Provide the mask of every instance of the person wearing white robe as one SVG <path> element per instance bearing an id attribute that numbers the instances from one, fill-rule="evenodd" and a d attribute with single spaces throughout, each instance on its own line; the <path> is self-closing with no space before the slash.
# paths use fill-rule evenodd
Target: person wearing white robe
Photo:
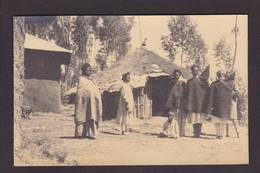
<path id="1" fill-rule="evenodd" d="M 164 122 L 162 132 L 160 133 L 160 137 L 165 137 L 172 138 L 176 139 L 179 138 L 179 131 L 178 122 L 176 121 L 176 117 L 177 118 L 175 113 L 174 112 L 170 112 L 169 116 L 166 122 Z"/>
<path id="2" fill-rule="evenodd" d="M 129 83 L 130 81 L 130 74 L 129 72 L 122 75 L 122 77 L 123 82 L 120 90 L 120 96 L 117 113 L 117 123 L 120 124 L 121 132 L 122 136 L 128 130 L 129 126 L 131 126 L 134 120 L 134 100 L 132 90 Z"/>
<path id="3" fill-rule="evenodd" d="M 90 65 L 85 63 L 82 67 L 82 75 L 79 79 L 79 83 L 77 89 L 76 99 L 75 110 L 75 137 L 84 137 L 95 138 L 98 133 L 99 124 L 102 120 L 102 104 L 101 95 L 99 89 L 95 83 L 90 79 L 90 77 L 92 70 Z"/>

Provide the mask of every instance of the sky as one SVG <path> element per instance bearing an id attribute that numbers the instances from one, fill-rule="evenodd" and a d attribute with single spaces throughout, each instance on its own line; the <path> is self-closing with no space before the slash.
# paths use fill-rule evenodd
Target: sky
<path id="1" fill-rule="evenodd" d="M 201 35 L 205 42 L 208 49 L 208 52 L 206 56 L 210 64 L 213 71 L 216 70 L 214 65 L 213 48 L 216 42 L 221 38 L 225 38 L 226 42 L 231 45 L 231 49 L 234 50 L 234 34 L 231 33 L 232 28 L 234 28 L 235 22 L 235 15 L 190 15 L 191 21 L 197 25 L 197 30 Z M 162 49 L 161 44 L 161 36 L 170 34 L 167 25 L 170 16 L 140 16 L 135 18 L 135 23 L 132 29 L 131 34 L 132 40 L 131 38 L 132 51 L 140 46 L 140 36 L 142 39 L 147 38 L 147 48 L 162 56 L 166 58 L 166 52 Z M 235 68 L 242 76 L 247 83 L 248 65 L 248 24 L 247 15 L 238 15 L 238 23 L 239 31 L 238 36 L 237 55 Z M 175 61 L 176 64 L 180 64 L 178 56 Z M 232 50 L 232 56 L 234 54 Z"/>

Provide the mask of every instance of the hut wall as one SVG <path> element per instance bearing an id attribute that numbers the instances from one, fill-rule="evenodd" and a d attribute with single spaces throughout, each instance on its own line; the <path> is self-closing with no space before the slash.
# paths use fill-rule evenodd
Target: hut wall
<path id="1" fill-rule="evenodd" d="M 138 88 L 134 88 L 133 91 L 134 98 L 135 104 L 134 116 L 137 118 L 151 118 L 152 116 L 152 101 L 150 97 L 148 97 L 147 93 L 146 88 L 142 87 Z M 103 110 L 103 119 L 105 120 L 109 120 L 115 118 L 116 118 L 117 114 L 118 105 L 120 94 L 120 92 L 118 91 L 112 92 L 104 91 L 102 96 Z"/>
<path id="2" fill-rule="evenodd" d="M 60 112 L 61 108 L 61 101 L 60 86 L 59 82 L 55 81 L 48 80 L 30 79 L 26 79 L 25 82 L 24 103 L 24 104 L 29 105 L 33 107 L 33 111 L 50 112 Z"/>
<path id="3" fill-rule="evenodd" d="M 141 88 L 137 88 L 133 89 L 134 98 L 135 102 L 135 116 L 138 118 L 144 119 L 145 118 L 151 118 L 152 116 L 152 101 L 147 94 L 146 90 L 148 89 L 145 87 L 139 87 Z"/>
<path id="4" fill-rule="evenodd" d="M 24 104 L 29 105 L 33 107 L 33 111 L 54 112 L 60 112 L 61 108 L 61 87 L 59 81 L 61 76 L 60 65 L 63 64 L 68 64 L 70 60 L 70 53 L 38 50 L 25 49 L 25 58 L 24 62 L 25 70 L 25 85 L 24 100 Z"/>
<path id="5" fill-rule="evenodd" d="M 70 55 L 69 53 L 61 52 L 53 52 L 49 51 L 37 50 L 25 49 L 25 58 L 24 62 L 25 68 L 25 79 L 35 79 L 48 80 L 52 80 L 59 81 L 61 76 L 60 65 L 63 64 L 68 64 L 70 60 Z"/>
<path id="6" fill-rule="evenodd" d="M 168 98 L 168 96 L 170 88 L 172 82 L 170 78 L 168 77 L 158 77 L 154 78 L 150 78 L 147 82 L 145 86 L 145 87 L 134 88 L 133 91 L 134 98 L 135 104 L 135 109 L 134 113 L 137 118 L 150 118 L 153 116 L 167 116 L 167 109 L 165 108 L 165 104 Z M 117 110 L 120 93 L 121 92 L 117 91 L 111 93 L 105 90 L 102 96 L 103 106 L 103 119 L 106 120 L 116 118 Z"/>

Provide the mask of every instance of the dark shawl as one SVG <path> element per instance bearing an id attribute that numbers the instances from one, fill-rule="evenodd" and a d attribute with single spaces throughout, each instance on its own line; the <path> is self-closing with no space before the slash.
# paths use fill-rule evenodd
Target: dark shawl
<path id="1" fill-rule="evenodd" d="M 172 82 L 172 85 L 168 93 L 168 98 L 165 105 L 168 108 L 181 108 L 183 103 L 181 102 L 183 102 L 183 98 L 185 86 L 185 82 L 183 81 L 177 80 L 179 81 L 176 81 Z"/>
<path id="2" fill-rule="evenodd" d="M 231 81 L 226 82 L 222 81 L 216 81 L 211 84 L 210 89 L 208 101 L 208 109 L 207 107 L 208 113 L 209 113 L 217 117 L 227 119 L 229 118 L 231 111 L 232 94 L 232 90 L 233 82 Z"/>
<path id="3" fill-rule="evenodd" d="M 185 94 L 186 110 L 189 112 L 199 113 L 206 112 L 207 108 L 206 104 L 207 100 L 206 101 L 208 91 L 209 89 L 209 85 L 207 81 L 201 78 L 193 78 L 189 80 L 188 79 L 185 90 Z"/>

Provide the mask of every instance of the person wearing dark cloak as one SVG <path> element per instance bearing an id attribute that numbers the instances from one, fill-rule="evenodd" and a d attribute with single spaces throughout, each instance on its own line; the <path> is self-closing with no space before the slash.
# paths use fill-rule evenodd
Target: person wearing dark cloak
<path id="1" fill-rule="evenodd" d="M 185 86 L 185 82 L 179 79 L 182 74 L 180 70 L 175 70 L 173 73 L 173 80 L 172 85 L 169 91 L 169 96 L 166 102 L 165 106 L 168 110 L 169 115 L 171 112 L 173 115 L 173 116 L 178 123 L 179 135 L 177 136 L 185 136 L 185 130 L 186 118 L 186 114 L 183 107 L 184 106 L 183 99 L 184 92 Z"/>
<path id="2" fill-rule="evenodd" d="M 197 65 L 193 65 L 192 67 L 191 65 L 191 69 L 193 76 L 192 78 L 188 80 L 185 89 L 185 97 L 184 95 L 185 101 L 186 109 L 188 116 L 188 122 L 194 125 L 193 126 L 194 137 L 199 138 L 201 134 L 202 124 L 204 121 L 206 117 L 206 104 L 207 94 L 209 89 L 209 85 L 207 80 L 199 75 L 199 68 Z"/>
<path id="3" fill-rule="evenodd" d="M 90 79 L 90 76 L 92 72 L 92 68 L 91 68 L 90 64 L 87 63 L 82 66 L 81 71 L 82 69 L 82 74 L 79 79 L 79 83 L 78 83 L 76 96 L 75 111 L 75 137 L 86 137 L 94 139 L 97 137 L 99 127 L 102 120 L 102 103 L 100 91 L 96 84 Z"/>
<path id="4" fill-rule="evenodd" d="M 224 128 L 227 122 L 230 118 L 231 107 L 232 95 L 232 91 L 231 87 L 228 83 L 224 81 L 224 75 L 223 71 L 218 71 L 217 74 L 217 80 L 212 83 L 210 87 L 209 97 L 208 102 L 208 113 L 211 115 L 215 116 L 214 120 L 215 122 L 217 139 L 222 139 L 223 137 L 224 132 Z"/>

